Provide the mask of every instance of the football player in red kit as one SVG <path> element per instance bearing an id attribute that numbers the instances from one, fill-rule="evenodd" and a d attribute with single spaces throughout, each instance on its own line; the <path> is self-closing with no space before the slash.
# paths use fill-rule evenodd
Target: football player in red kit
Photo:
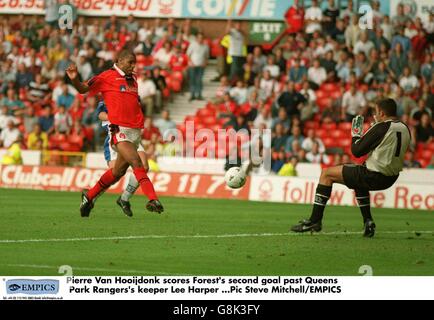
<path id="1" fill-rule="evenodd" d="M 75 88 L 82 94 L 87 93 L 91 95 L 101 93 L 107 107 L 111 134 L 111 143 L 118 153 L 114 168 L 107 170 L 102 176 L 95 186 L 88 190 L 83 191 L 80 209 L 81 217 L 88 217 L 94 206 L 96 198 L 118 181 L 126 172 L 131 165 L 135 176 L 140 185 L 142 190 L 149 200 L 146 206 L 147 210 L 160 213 L 165 211 L 156 194 L 152 183 L 147 175 L 147 171 L 144 167 L 137 151 L 141 138 L 141 132 L 144 126 L 144 117 L 139 100 L 137 82 L 133 72 L 136 62 L 135 54 L 128 51 L 120 51 L 116 62 L 111 69 L 107 70 L 85 82 L 79 81 L 77 66 L 73 64 L 67 68 L 66 72 Z"/>

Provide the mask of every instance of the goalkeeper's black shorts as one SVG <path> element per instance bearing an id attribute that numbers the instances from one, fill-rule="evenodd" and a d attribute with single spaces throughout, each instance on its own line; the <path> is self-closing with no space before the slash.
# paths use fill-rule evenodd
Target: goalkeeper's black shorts
<path id="1" fill-rule="evenodd" d="M 366 166 L 360 165 L 356 165 L 348 164 L 343 166 L 343 176 L 344 182 L 347 187 L 351 189 L 367 190 L 372 191 L 384 190 L 389 188 L 395 183 L 399 176 L 400 175 L 392 176 L 386 176 L 381 173 L 368 170 Z"/>

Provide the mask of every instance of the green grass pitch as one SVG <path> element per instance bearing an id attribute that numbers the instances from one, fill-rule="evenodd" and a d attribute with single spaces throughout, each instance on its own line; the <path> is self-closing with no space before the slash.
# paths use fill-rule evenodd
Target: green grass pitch
<path id="1" fill-rule="evenodd" d="M 89 219 L 80 218 L 78 210 L 80 198 L 79 193 L 69 193 L 0 189 L 0 276 L 57 275 L 59 266 L 67 265 L 72 266 L 74 275 L 292 275 L 357 275 L 361 265 L 371 265 L 374 275 L 434 275 L 434 216 L 432 212 L 421 211 L 378 209 L 372 211 L 377 224 L 377 233 L 374 239 L 364 239 L 361 235 L 362 227 L 361 216 L 357 208 L 345 207 L 328 207 L 326 211 L 323 233 L 296 235 L 288 233 L 289 227 L 301 218 L 310 216 L 310 206 L 225 200 L 170 198 L 162 198 L 166 211 L 162 216 L 144 211 L 145 198 L 141 196 L 133 197 L 132 202 L 135 215 L 132 219 L 125 217 L 115 203 L 116 195 L 106 194 L 99 199 Z"/>

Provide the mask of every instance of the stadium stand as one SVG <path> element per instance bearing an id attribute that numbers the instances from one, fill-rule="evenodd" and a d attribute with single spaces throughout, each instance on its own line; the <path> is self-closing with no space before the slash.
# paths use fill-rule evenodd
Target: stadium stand
<path id="1" fill-rule="evenodd" d="M 294 127 L 299 127 L 302 134 L 299 139 L 301 144 L 312 128 L 315 132 L 313 139 L 325 146 L 318 151 L 327 156 L 311 157 L 326 165 L 341 161 L 343 155 L 351 156 L 349 131 L 351 118 L 358 114 L 364 115 L 367 123 L 372 122 L 373 108 L 376 100 L 385 97 L 395 98 L 398 102 L 400 119 L 410 127 L 413 134 L 413 145 L 407 159 L 414 159 L 421 167 L 428 167 L 434 156 L 434 75 L 433 21 L 422 23 L 419 18 L 404 25 L 398 17 L 375 16 L 373 30 L 362 30 L 358 24 L 358 16 L 342 8 L 330 16 L 330 8 L 325 8 L 322 15 L 332 17 L 312 27 L 311 22 L 305 23 L 304 28 L 288 28 L 273 46 L 248 48 L 240 59 L 229 59 L 224 30 L 219 39 L 206 39 L 212 58 L 223 56 L 226 67 L 219 68 L 220 85 L 212 84 L 213 96 L 206 96 L 207 102 L 194 101 L 195 108 L 181 121 L 177 118 L 177 127 L 184 136 L 187 121 L 193 121 L 196 129 L 209 128 L 213 131 L 224 128 L 267 128 L 273 131 L 273 151 L 275 160 L 282 151 L 279 161 L 286 164 L 294 155 L 301 162 L 307 161 L 302 154 L 293 152 L 292 145 Z M 77 63 L 82 78 L 86 79 L 110 67 L 117 51 L 130 47 L 137 55 L 137 74 L 144 77 L 138 92 L 143 92 L 142 102 L 152 117 L 158 118 L 161 111 L 169 106 L 169 110 L 176 113 L 178 99 L 184 96 L 188 65 L 187 49 L 194 41 L 197 33 L 190 20 L 178 21 L 170 19 L 164 24 L 141 24 L 134 28 L 127 28 L 115 17 L 104 25 L 103 20 L 95 19 L 93 24 L 85 24 L 84 19 L 78 19 L 71 33 L 42 23 L 38 17 L 31 17 L 21 20 L 11 16 L 2 16 L 0 28 L 0 129 L 3 133 L 0 143 L 10 140 L 8 122 L 20 130 L 26 143 L 35 123 L 48 135 L 48 143 L 37 143 L 26 147 L 74 152 L 99 150 L 103 141 L 103 133 L 99 125 L 95 109 L 97 102 L 94 98 L 78 95 L 65 77 L 64 70 L 70 62 Z M 283 136 L 287 142 L 275 144 L 276 124 L 280 122 L 279 113 L 286 119 Z M 161 132 L 157 138 L 144 138 L 157 154 L 165 148 Z M 217 66 L 210 62 L 205 71 L 206 75 Z M 240 67 L 235 73 L 230 69 L 240 63 Z M 151 131 L 155 133 L 159 130 L 151 123 Z M 303 9 L 308 16 L 310 7 Z M 212 82 L 206 80 L 205 87 Z"/>

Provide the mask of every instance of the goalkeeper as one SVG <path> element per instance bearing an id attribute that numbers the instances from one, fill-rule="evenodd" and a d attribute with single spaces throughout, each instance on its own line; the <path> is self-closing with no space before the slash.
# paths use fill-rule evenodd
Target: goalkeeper
<path id="1" fill-rule="evenodd" d="M 323 213 L 332 191 L 333 183 L 340 183 L 355 191 L 357 202 L 363 217 L 365 237 L 374 237 L 376 226 L 371 215 L 369 191 L 385 190 L 392 186 L 396 181 L 403 167 L 404 157 L 411 140 L 410 132 L 407 126 L 397 119 L 397 105 L 393 99 L 386 99 L 378 102 L 375 107 L 375 124 L 363 135 L 363 116 L 358 116 L 353 119 L 352 126 L 352 144 L 351 148 L 353 155 L 357 157 L 369 155 L 364 165 L 342 165 L 323 169 L 320 178 L 316 191 L 311 217 L 301 221 L 290 229 L 294 232 L 319 232 L 322 228 Z"/>

